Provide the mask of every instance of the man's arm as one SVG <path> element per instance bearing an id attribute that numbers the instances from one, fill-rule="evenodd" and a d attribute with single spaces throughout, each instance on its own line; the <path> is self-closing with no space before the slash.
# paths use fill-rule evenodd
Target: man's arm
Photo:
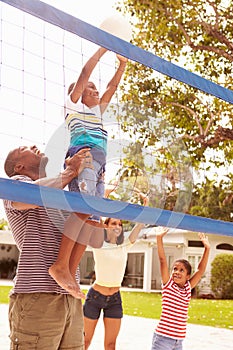
<path id="1" fill-rule="evenodd" d="M 86 158 L 89 151 L 89 149 L 82 149 L 72 157 L 67 159 L 66 160 L 66 169 L 64 170 L 59 174 L 55 177 L 51 178 L 42 178 L 35 181 L 32 183 L 34 184 L 42 186 L 46 186 L 55 188 L 59 189 L 63 189 L 66 185 L 68 185 L 73 178 L 77 177 L 84 167 L 88 167 L 88 164 L 85 163 Z M 37 205 L 29 204 L 31 203 L 11 202 L 12 206 L 14 209 L 21 210 L 33 209 L 38 207 Z"/>

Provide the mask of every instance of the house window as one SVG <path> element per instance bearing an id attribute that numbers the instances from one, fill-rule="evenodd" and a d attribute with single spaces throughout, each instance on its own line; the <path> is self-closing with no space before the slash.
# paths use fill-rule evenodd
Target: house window
<path id="1" fill-rule="evenodd" d="M 204 247 L 203 243 L 200 241 L 193 240 L 189 240 L 188 243 L 188 247 Z"/>
<path id="2" fill-rule="evenodd" d="M 168 265 L 169 273 L 171 274 L 173 266 L 174 258 L 174 257 L 169 255 L 168 258 Z"/>
<path id="3" fill-rule="evenodd" d="M 87 259 L 86 272 L 91 272 L 93 269 L 93 265 L 94 261 L 92 255 L 91 257 L 87 257 Z"/>
<path id="4" fill-rule="evenodd" d="M 233 251 L 231 250 L 233 250 L 233 246 L 231 244 L 223 243 L 218 245 L 217 244 L 216 249 L 227 250 Z"/>
<path id="5" fill-rule="evenodd" d="M 127 271 L 127 274 L 142 275 L 143 275 L 144 267 L 144 253 L 128 253 Z"/>
<path id="6" fill-rule="evenodd" d="M 141 275 L 143 275 L 144 263 L 144 254 L 139 254 L 141 253 L 137 254 L 136 255 L 136 274 Z"/>
<path id="7" fill-rule="evenodd" d="M 201 255 L 189 255 L 187 259 L 191 265 L 192 269 L 192 273 L 194 273 L 197 269 L 199 263 L 201 259 Z"/>

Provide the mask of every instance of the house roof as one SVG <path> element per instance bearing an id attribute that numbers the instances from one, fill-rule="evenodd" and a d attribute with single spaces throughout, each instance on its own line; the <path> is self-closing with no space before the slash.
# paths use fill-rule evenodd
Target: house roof
<path id="1" fill-rule="evenodd" d="M 178 229 L 171 229 L 173 228 L 169 229 L 168 233 L 164 238 L 164 242 L 167 243 L 165 242 L 172 244 L 184 244 L 185 242 L 185 233 L 189 231 Z M 139 235 L 139 239 L 147 240 L 149 242 L 155 242 L 156 240 L 156 227 L 150 227 L 152 226 L 148 227 L 147 227 L 141 231 Z"/>

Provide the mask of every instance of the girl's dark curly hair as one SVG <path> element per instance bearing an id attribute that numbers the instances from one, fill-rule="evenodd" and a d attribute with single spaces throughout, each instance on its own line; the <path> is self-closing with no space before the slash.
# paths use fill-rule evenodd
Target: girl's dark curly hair
<path id="1" fill-rule="evenodd" d="M 178 262 L 182 263 L 185 267 L 185 268 L 187 271 L 188 275 L 191 275 L 192 269 L 191 264 L 189 263 L 190 262 L 184 259 L 177 259 L 176 261 L 175 259 L 174 265 L 177 261 Z"/>

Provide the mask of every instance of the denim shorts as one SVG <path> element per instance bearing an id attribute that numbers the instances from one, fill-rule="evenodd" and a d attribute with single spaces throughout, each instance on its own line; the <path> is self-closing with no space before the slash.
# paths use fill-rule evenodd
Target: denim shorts
<path id="1" fill-rule="evenodd" d="M 117 292 L 112 295 L 107 296 L 102 294 L 95 290 L 91 287 L 88 292 L 83 308 L 84 316 L 90 319 L 97 320 L 100 316 L 101 310 L 103 310 L 103 317 L 119 319 L 123 317 L 122 301 L 121 298 L 120 291 Z"/>
<path id="2" fill-rule="evenodd" d="M 168 337 L 155 333 L 154 333 L 152 341 L 152 345 L 151 350 L 181 350 L 183 349 L 182 345 L 183 343 L 183 339 L 175 339 Z"/>

